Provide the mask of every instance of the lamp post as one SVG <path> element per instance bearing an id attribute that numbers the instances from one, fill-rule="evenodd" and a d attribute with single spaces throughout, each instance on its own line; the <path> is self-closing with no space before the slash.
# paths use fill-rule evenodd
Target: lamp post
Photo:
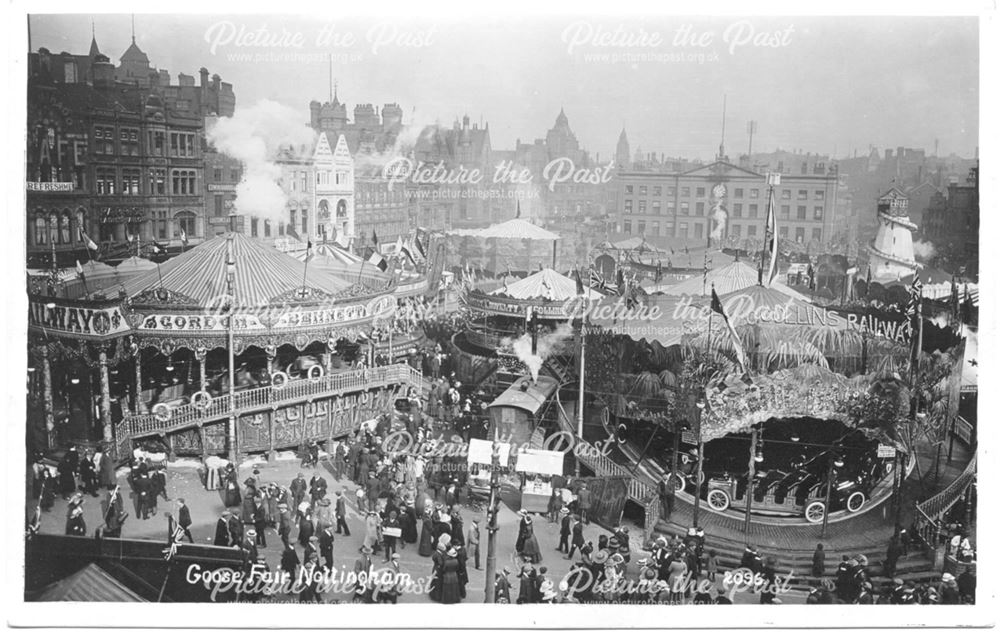
<path id="1" fill-rule="evenodd" d="M 485 596 L 484 603 L 495 603 L 495 590 L 494 585 L 496 570 L 496 548 L 497 518 L 500 493 L 499 471 L 500 467 L 500 444 L 498 438 L 498 425 L 494 422 L 494 427 L 492 449 L 489 504 L 487 510 L 487 555 L 485 567 L 485 579 L 484 584 Z"/>
<path id="2" fill-rule="evenodd" d="M 694 484 L 695 488 L 693 514 L 693 527 L 697 528 L 699 525 L 698 521 L 700 508 L 701 480 L 703 470 L 704 448 L 701 432 L 701 416 L 705 406 L 705 402 L 703 398 L 699 397 L 694 409 L 694 418 L 697 437 L 697 443 L 698 451 Z"/>
<path id="3" fill-rule="evenodd" d="M 749 536 L 751 517 L 751 512 L 756 472 L 758 433 L 757 427 L 751 428 L 751 439 L 749 456 L 748 479 L 746 491 L 746 501 L 744 523 L 744 528 L 746 543 L 749 544 Z"/>

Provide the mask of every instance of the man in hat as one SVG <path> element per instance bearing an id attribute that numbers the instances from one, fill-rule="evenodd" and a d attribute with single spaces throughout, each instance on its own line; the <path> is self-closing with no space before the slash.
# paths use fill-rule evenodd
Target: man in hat
<path id="1" fill-rule="evenodd" d="M 529 531 L 529 523 L 527 511 L 522 509 L 517 512 L 520 518 L 518 530 L 518 534 L 515 545 L 515 549 L 519 555 L 523 553 L 524 543 Z"/>
<path id="2" fill-rule="evenodd" d="M 567 555 L 566 559 L 571 560 L 576 549 L 578 548 L 582 548 L 585 544 L 583 533 L 583 524 L 579 516 L 573 515 L 572 542 Z"/>
<path id="3" fill-rule="evenodd" d="M 400 555 L 394 552 L 387 561 L 388 565 L 382 573 L 379 585 L 376 587 L 378 603 L 386 603 L 397 604 L 399 596 L 402 592 L 403 577 L 400 567 Z"/>
<path id="4" fill-rule="evenodd" d="M 320 561 L 319 544 L 319 538 L 313 534 L 304 545 L 303 558 L 303 563 L 304 565 L 308 564 L 319 565 Z"/>
<path id="5" fill-rule="evenodd" d="M 213 544 L 216 546 L 230 546 L 230 541 L 229 520 L 231 515 L 229 511 L 227 510 L 222 512 L 217 522 L 214 540 Z"/>
<path id="6" fill-rule="evenodd" d="M 942 575 L 941 582 L 941 603 L 947 605 L 953 605 L 962 603 L 962 599 L 958 587 L 956 579 L 952 574 L 947 572 Z"/>
<path id="7" fill-rule="evenodd" d="M 668 474 L 658 482 L 658 494 L 660 505 L 660 509 L 661 519 L 666 520 L 670 520 L 674 505 L 676 488 L 672 480 L 672 475 Z"/>
<path id="8" fill-rule="evenodd" d="M 578 514 L 585 524 L 589 525 L 589 515 L 588 515 L 591 505 L 591 493 L 586 484 L 582 484 L 577 495 L 578 510 Z"/>
<path id="9" fill-rule="evenodd" d="M 190 515 L 190 511 L 183 497 L 177 499 L 177 522 L 178 526 L 182 531 L 184 536 L 193 544 L 193 538 L 189 529 L 192 524 L 192 520 Z"/>
<path id="10" fill-rule="evenodd" d="M 280 565 L 281 570 L 285 573 L 291 581 L 294 581 L 296 577 L 296 572 L 300 563 L 299 559 L 294 547 L 286 542 L 282 554 Z"/>
<path id="11" fill-rule="evenodd" d="M 302 515 L 299 520 L 298 541 L 304 546 L 316 532 L 311 517 L 308 515 Z"/>
<path id="12" fill-rule="evenodd" d="M 230 546 L 240 546 L 244 538 L 244 525 L 241 519 L 236 515 L 230 512 L 228 520 L 229 538 Z"/>
<path id="13" fill-rule="evenodd" d="M 361 555 L 354 565 L 354 572 L 357 579 L 355 586 L 355 601 L 366 603 L 371 603 L 372 592 L 371 588 L 373 565 L 373 561 L 371 557 L 372 551 L 371 547 L 364 545 L 361 549 Z"/>
<path id="14" fill-rule="evenodd" d="M 510 594 L 510 584 L 509 577 L 511 572 L 508 567 L 504 567 L 501 571 L 496 574 L 494 586 L 495 594 L 495 603 L 500 603 L 509 604 L 511 599 Z"/>
<path id="15" fill-rule="evenodd" d="M 319 551 L 324 560 L 326 567 L 330 569 L 334 568 L 333 555 L 334 537 L 332 525 L 326 525 L 321 531 L 319 537 Z"/>
<path id="16" fill-rule="evenodd" d="M 346 522 L 347 510 L 346 499 L 343 493 L 343 489 L 336 491 L 335 513 L 336 521 L 336 533 L 338 534 L 342 533 L 346 536 L 350 536 L 350 530 Z"/>
<path id="17" fill-rule="evenodd" d="M 291 483 L 289 488 L 293 499 L 293 504 L 296 508 L 302 502 L 308 488 L 307 483 L 302 472 L 299 472 Z"/>
<path id="18" fill-rule="evenodd" d="M 324 478 L 317 473 L 311 477 L 309 484 L 309 489 L 313 504 L 325 496 L 327 488 L 327 484 Z"/>
<path id="19" fill-rule="evenodd" d="M 365 484 L 365 492 L 368 504 L 368 511 L 376 511 L 378 498 L 380 494 L 380 482 L 374 471 L 369 471 L 367 480 Z"/>
<path id="20" fill-rule="evenodd" d="M 572 528 L 572 521 L 569 509 L 563 506 L 559 511 L 560 519 L 560 539 L 556 550 L 563 553 L 569 553 L 569 544 Z"/>
<path id="21" fill-rule="evenodd" d="M 337 481 L 341 481 L 344 475 L 346 466 L 347 454 L 346 450 L 344 446 L 345 441 L 339 441 L 334 452 L 334 475 Z"/>
<path id="22" fill-rule="evenodd" d="M 86 524 L 83 515 L 82 506 L 78 505 L 71 510 L 66 523 L 65 534 L 70 535 L 85 536 L 87 533 Z"/>
<path id="23" fill-rule="evenodd" d="M 258 496 L 254 503 L 254 508 L 252 513 L 254 529 L 256 532 L 255 544 L 267 548 L 265 533 L 266 527 L 266 514 L 264 504 Z"/>
<path id="24" fill-rule="evenodd" d="M 278 503 L 277 531 L 285 547 L 289 546 L 289 540 L 292 522 L 291 515 L 287 503 Z"/>
<path id="25" fill-rule="evenodd" d="M 472 522 L 469 528 L 466 541 L 468 553 L 473 559 L 476 570 L 480 570 L 480 530 L 478 518 L 473 518 Z"/>

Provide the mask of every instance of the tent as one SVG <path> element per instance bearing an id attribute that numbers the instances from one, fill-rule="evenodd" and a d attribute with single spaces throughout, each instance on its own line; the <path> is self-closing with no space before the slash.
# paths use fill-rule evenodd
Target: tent
<path id="1" fill-rule="evenodd" d="M 91 563 L 79 571 L 47 586 L 29 601 L 113 602 L 146 602 L 140 596 L 103 570 L 95 563 Z"/>
<path id="2" fill-rule="evenodd" d="M 560 239 L 559 235 L 538 226 L 525 219 L 516 218 L 474 232 L 473 236 L 484 239 L 502 239 L 525 240 L 525 239 L 555 241 Z"/>
<path id="3" fill-rule="evenodd" d="M 710 296 L 713 285 L 719 296 L 743 290 L 751 287 L 758 286 L 758 271 L 745 263 L 738 261 L 726 265 L 710 269 L 706 275 L 696 275 L 672 286 L 666 287 L 655 286 L 647 289 L 650 294 L 656 291 L 670 295 Z M 776 279 L 770 286 L 788 297 L 798 301 L 810 302 L 805 296 L 788 287 Z"/>
<path id="4" fill-rule="evenodd" d="M 578 297 L 576 280 L 561 274 L 550 268 L 546 268 L 525 278 L 493 290 L 490 294 L 505 296 L 521 300 L 542 299 L 557 301 L 564 301 Z M 588 298 L 600 298 L 604 295 L 586 286 L 585 291 Z"/>

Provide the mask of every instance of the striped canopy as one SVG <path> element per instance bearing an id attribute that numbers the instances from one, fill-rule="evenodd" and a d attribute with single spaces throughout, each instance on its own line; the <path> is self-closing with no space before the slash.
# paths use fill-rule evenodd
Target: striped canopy
<path id="1" fill-rule="evenodd" d="M 332 244 L 323 243 L 313 246 L 313 257 L 310 264 L 318 263 L 325 259 L 332 263 L 338 263 L 347 265 L 360 263 L 362 258 Z M 306 256 L 306 250 L 299 250 L 287 253 L 300 261 L 304 261 Z"/>
<path id="2" fill-rule="evenodd" d="M 235 307 L 249 307 L 267 304 L 276 298 L 302 288 L 335 294 L 351 286 L 352 282 L 319 267 L 309 266 L 304 275 L 304 263 L 240 233 L 233 233 L 233 256 L 235 263 Z M 150 290 L 161 289 L 193 300 L 199 306 L 210 305 L 226 292 L 227 264 L 227 235 L 221 235 L 206 241 L 186 252 L 161 264 L 158 270 L 151 270 L 125 282 L 125 291 L 132 298 Z"/>
<path id="3" fill-rule="evenodd" d="M 518 281 L 493 290 L 490 294 L 508 296 L 512 298 L 524 300 L 533 299 L 543 299 L 555 301 L 564 301 L 578 296 L 576 281 L 569 277 L 561 274 L 550 268 L 546 268 L 538 272 Z M 584 288 L 590 297 L 604 297 L 601 293 L 589 288 Z"/>
<path id="4" fill-rule="evenodd" d="M 559 235 L 534 224 L 525 219 L 515 218 L 483 229 L 470 232 L 463 232 L 451 231 L 455 234 L 463 234 L 483 239 L 540 240 L 553 241 L 561 239 Z"/>
<path id="5" fill-rule="evenodd" d="M 698 274 L 672 286 L 663 288 L 657 287 L 656 291 L 669 295 L 678 296 L 682 295 L 703 296 L 710 296 L 713 285 L 720 296 L 747 289 L 758 285 L 758 271 L 741 261 L 736 261 L 727 265 L 710 269 L 706 275 Z M 776 280 L 770 287 L 783 294 L 786 301 L 789 297 L 796 300 L 808 303 L 808 298 Z M 653 293 L 653 288 L 649 288 L 648 292 Z"/>
<path id="6" fill-rule="evenodd" d="M 156 263 L 148 259 L 135 256 L 131 256 L 118 264 L 115 269 L 120 274 L 132 274 L 151 270 L 156 268 Z"/>

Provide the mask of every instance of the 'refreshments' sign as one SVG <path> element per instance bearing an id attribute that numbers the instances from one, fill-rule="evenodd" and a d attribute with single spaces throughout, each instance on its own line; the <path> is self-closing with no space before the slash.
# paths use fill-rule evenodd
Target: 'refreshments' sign
<path id="1" fill-rule="evenodd" d="M 100 337 L 127 332 L 131 329 L 118 307 L 102 308 L 90 308 L 74 306 L 65 306 L 33 301 L 29 305 L 28 321 L 29 326 L 51 331 L 93 337 Z"/>

